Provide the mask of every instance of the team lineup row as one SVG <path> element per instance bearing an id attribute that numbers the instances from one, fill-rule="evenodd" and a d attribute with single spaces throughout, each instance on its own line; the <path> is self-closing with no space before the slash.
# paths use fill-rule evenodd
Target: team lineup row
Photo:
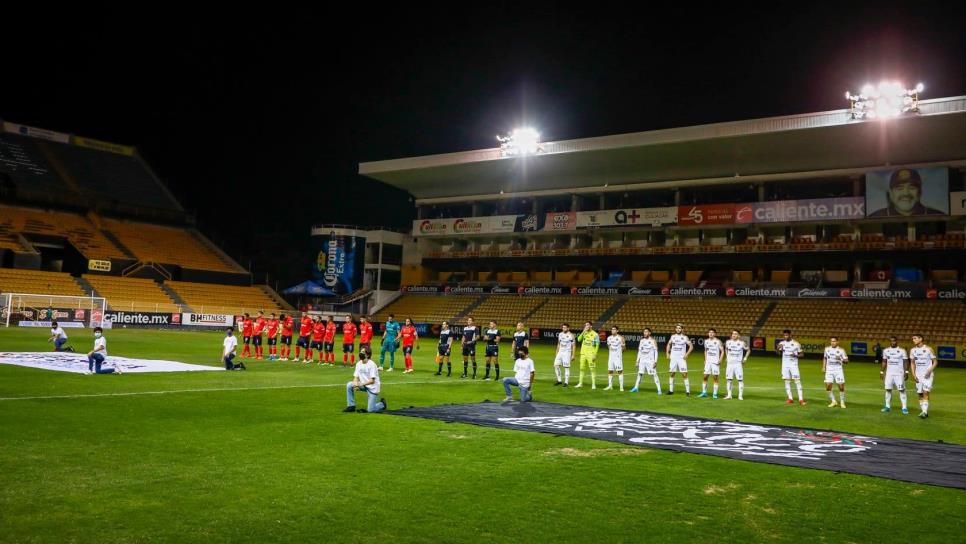
<path id="1" fill-rule="evenodd" d="M 897 337 L 890 338 L 890 347 L 883 350 L 880 375 L 886 388 L 883 412 L 891 411 L 892 389 L 898 389 L 904 415 L 908 412 L 905 383 L 911 375 L 915 383 L 921 406 L 920 418 L 928 418 L 929 402 L 937 360 L 932 349 L 924 344 L 922 334 L 911 337 L 914 347 L 908 352 L 899 346 Z M 723 343 L 711 328 L 704 343 L 704 364 L 701 397 L 709 397 L 708 386 L 711 381 L 711 398 L 718 399 L 721 358 L 725 358 L 726 400 L 733 398 L 733 382 L 737 382 L 737 399 L 743 400 L 743 365 L 750 354 L 750 348 L 740 337 L 740 331 L 732 330 L 729 338 Z M 555 386 L 569 387 L 571 363 L 577 355 L 577 344 L 580 344 L 578 388 L 584 386 L 584 373 L 589 373 L 590 389 L 596 389 L 596 362 L 602 336 L 586 321 L 582 329 L 576 336 L 565 322 L 557 336 L 557 346 L 553 365 L 556 379 Z M 479 330 L 473 317 L 467 317 L 459 338 L 463 363 L 461 378 L 477 379 L 476 344 L 482 340 L 485 344 L 485 380 L 498 380 L 500 375 L 499 348 L 502 337 L 495 321 L 490 321 L 487 329 Z M 247 355 L 249 340 L 256 346 L 256 357 L 261 358 L 261 334 L 267 330 L 271 360 L 280 358 L 275 349 L 276 337 L 281 337 L 283 360 L 289 360 L 295 320 L 283 314 L 280 321 L 272 314 L 268 320 L 260 313 L 254 321 L 246 314 L 240 323 L 245 345 L 242 357 Z M 324 324 L 320 318 L 302 315 L 294 359 L 299 360 L 299 348 L 305 348 L 304 362 L 313 361 L 312 349 L 320 351 L 319 364 L 334 365 L 334 343 L 337 327 L 331 315 Z M 407 374 L 413 372 L 412 351 L 419 347 L 419 336 L 411 318 L 400 324 L 389 314 L 382 337 L 379 368 L 393 372 L 396 349 L 402 346 Z M 848 356 L 833 336 L 823 354 L 822 370 L 831 407 L 846 408 L 845 372 Z M 801 346 L 786 329 L 776 348 L 781 358 L 781 377 L 784 382 L 788 404 L 795 403 L 792 388 L 794 382 L 799 405 L 805 405 L 798 359 L 804 354 Z M 667 394 L 673 395 L 676 376 L 681 373 L 685 395 L 689 396 L 688 359 L 695 347 L 679 323 L 665 346 L 665 354 L 669 362 Z M 659 348 L 648 327 L 644 327 L 636 358 L 637 378 L 631 392 L 638 393 L 643 375 L 652 376 L 658 394 L 664 394 L 657 371 Z M 605 390 L 613 389 L 615 375 L 620 391 L 624 391 L 623 354 L 627 345 L 618 326 L 613 325 L 604 341 L 608 349 L 608 384 Z M 361 347 L 371 347 L 373 328 L 366 317 L 361 317 L 358 328 L 347 314 L 342 325 L 343 341 L 343 365 L 354 364 L 354 337 L 359 334 Z M 441 324 L 436 356 L 437 376 L 452 374 L 451 352 L 456 337 L 447 321 Z M 515 359 L 520 348 L 529 347 L 529 333 L 522 322 L 517 324 L 512 340 Z M 387 353 L 390 359 L 388 370 L 385 363 Z M 838 400 L 833 391 L 834 385 L 838 388 Z"/>

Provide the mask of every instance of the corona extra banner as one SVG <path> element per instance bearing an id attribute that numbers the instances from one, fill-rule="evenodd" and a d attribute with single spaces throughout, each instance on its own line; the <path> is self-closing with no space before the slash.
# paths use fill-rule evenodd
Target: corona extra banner
<path id="1" fill-rule="evenodd" d="M 365 237 L 337 233 L 333 230 L 327 233 L 313 234 L 312 239 L 312 248 L 316 256 L 313 265 L 312 273 L 314 282 L 320 287 L 323 295 L 343 295 L 348 294 L 362 287 L 365 262 Z"/>

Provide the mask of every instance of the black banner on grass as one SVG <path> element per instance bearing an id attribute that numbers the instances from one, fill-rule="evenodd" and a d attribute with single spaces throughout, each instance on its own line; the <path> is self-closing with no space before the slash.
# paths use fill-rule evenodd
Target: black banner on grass
<path id="1" fill-rule="evenodd" d="M 771 425 L 761 425 L 647 412 L 623 411 L 549 403 L 484 403 L 474 404 L 434 406 L 391 411 L 392 414 L 510 429 L 541 432 L 611 441 L 631 445 L 790 466 L 850 473 L 955 488 L 966 488 L 966 446 L 901 439 L 872 437 L 829 431 Z"/>

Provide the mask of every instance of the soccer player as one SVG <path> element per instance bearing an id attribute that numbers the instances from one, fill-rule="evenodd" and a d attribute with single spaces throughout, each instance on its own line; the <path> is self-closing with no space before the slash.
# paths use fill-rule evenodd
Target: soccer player
<path id="1" fill-rule="evenodd" d="M 789 329 L 783 330 L 783 340 L 778 343 L 777 348 L 777 352 L 781 354 L 782 364 L 782 379 L 784 380 L 787 397 L 786 404 L 794 404 L 790 382 L 794 379 L 796 386 L 800 405 L 805 405 L 800 377 L 799 366 L 799 357 L 803 351 L 800 343 L 793 339 Z"/>
<path id="2" fill-rule="evenodd" d="M 635 386 L 631 390 L 632 393 L 638 393 L 642 376 L 645 374 L 651 375 L 655 383 L 658 395 L 662 395 L 660 380 L 657 371 L 657 364 L 659 355 L 659 348 L 657 343 L 651 335 L 651 328 L 645 327 L 640 342 L 636 361 L 638 372 Z"/>
<path id="3" fill-rule="evenodd" d="M 890 347 L 882 349 L 881 368 L 880 375 L 883 379 L 885 391 L 885 402 L 881 412 L 886 413 L 891 411 L 892 390 L 894 387 L 899 390 L 899 394 L 902 406 L 902 414 L 908 414 L 907 399 L 905 388 L 905 383 L 909 375 L 909 357 L 906 351 L 897 345 L 897 337 L 893 335 L 890 339 Z"/>
<path id="4" fill-rule="evenodd" d="M 263 340 L 262 336 L 266 327 L 267 322 L 262 311 L 259 311 L 256 319 L 254 320 L 252 330 L 252 344 L 254 348 L 256 359 L 263 359 L 263 347 L 262 349 Z"/>
<path id="5" fill-rule="evenodd" d="M 269 347 L 269 353 L 268 360 L 278 360 L 278 354 L 277 347 L 280 321 L 279 321 L 274 313 L 271 313 L 267 323 L 267 343 Z"/>
<path id="6" fill-rule="evenodd" d="M 670 338 L 666 346 L 666 355 L 669 360 L 669 386 L 668 395 L 674 395 L 674 380 L 676 372 L 681 372 L 684 383 L 686 396 L 690 396 L 690 385 L 687 373 L 687 358 L 693 350 L 693 344 L 687 335 L 685 334 L 683 325 L 679 323 L 675 328 L 675 333 Z"/>
<path id="7" fill-rule="evenodd" d="M 47 342 L 54 342 L 54 351 L 58 352 L 64 351 L 71 352 L 75 351 L 71 346 L 64 347 L 68 340 L 68 336 L 65 332 L 63 328 L 59 325 L 57 321 L 51 321 L 51 335 Z"/>
<path id="8" fill-rule="evenodd" d="M 447 377 L 451 377 L 451 348 L 454 336 L 447 321 L 443 321 L 439 335 L 438 351 L 436 359 L 438 366 L 437 376 L 442 375 L 443 362 L 445 361 L 447 368 Z"/>
<path id="9" fill-rule="evenodd" d="M 231 326 L 226 329 L 226 337 L 223 342 L 222 359 L 226 370 L 246 370 L 244 363 L 240 362 L 236 364 L 233 362 L 236 355 L 237 345 L 237 340 L 234 336 L 234 330 Z"/>
<path id="10" fill-rule="evenodd" d="M 355 362 L 354 343 L 355 336 L 357 332 L 357 328 L 352 319 L 351 315 L 346 315 L 342 330 L 343 338 L 343 367 L 347 366 L 350 362 L 353 366 Z"/>
<path id="11" fill-rule="evenodd" d="M 324 338 L 325 358 L 324 362 L 328 364 L 328 366 L 334 366 L 335 357 L 334 352 L 334 342 L 337 331 L 337 327 L 331 314 L 327 319 Z"/>
<path id="12" fill-rule="evenodd" d="M 909 354 L 913 366 L 913 377 L 916 382 L 916 386 L 921 412 L 918 416 L 923 419 L 928 418 L 929 402 L 930 393 L 933 385 L 934 377 L 934 372 L 937 365 L 937 361 L 933 350 L 928 346 L 924 344 L 924 340 L 922 334 L 916 334 L 911 337 L 914 345 Z"/>
<path id="13" fill-rule="evenodd" d="M 619 327 L 614 325 L 611 330 L 611 334 L 607 338 L 606 342 L 608 347 L 608 385 L 605 390 L 613 390 L 613 378 L 615 373 L 617 374 L 619 383 L 619 391 L 624 392 L 623 361 L 623 352 L 626 346 L 625 340 L 619 332 Z"/>
<path id="14" fill-rule="evenodd" d="M 518 322 L 513 335 L 514 357 L 515 357 L 520 348 L 525 347 L 529 348 L 529 335 L 525 328 L 524 323 Z"/>
<path id="15" fill-rule="evenodd" d="M 726 362 L 727 362 L 726 371 L 726 380 L 727 394 L 724 398 L 728 400 L 732 399 L 732 380 L 738 381 L 738 400 L 743 400 L 743 365 L 747 360 L 750 354 L 750 349 L 747 345 L 740 337 L 740 332 L 736 329 L 731 331 L 731 338 L 725 342 Z"/>
<path id="16" fill-rule="evenodd" d="M 569 323 L 563 323 L 561 329 L 557 336 L 558 343 L 554 361 L 554 368 L 556 379 L 555 386 L 569 387 L 569 382 L 571 362 L 574 354 L 575 338 L 569 327 Z M 561 374 L 563 371 L 563 382 Z"/>
<path id="17" fill-rule="evenodd" d="M 309 363 L 313 361 L 313 349 L 318 351 L 319 355 L 318 365 L 324 364 L 323 360 L 324 356 L 324 340 L 326 332 L 326 324 L 322 322 L 321 317 L 317 316 L 314 320 L 312 330 L 312 342 L 310 347 L 307 351 L 307 357 L 305 362 Z"/>
<path id="18" fill-rule="evenodd" d="M 373 329 L 371 324 L 366 316 L 360 316 L 359 332 L 360 338 L 360 351 L 364 348 L 368 350 L 371 354 L 371 341 L 373 334 Z"/>
<path id="19" fill-rule="evenodd" d="M 517 355 L 514 367 L 515 376 L 505 378 L 503 382 L 506 395 L 505 402 L 512 401 L 512 395 L 511 386 L 517 386 L 520 390 L 520 402 L 528 402 L 532 401 L 532 396 L 531 392 L 534 381 L 535 373 L 534 362 L 529 356 L 529 351 L 527 347 L 523 347 Z"/>
<path id="20" fill-rule="evenodd" d="M 823 356 L 823 367 L 822 369 L 825 374 L 825 380 L 826 388 L 830 401 L 829 408 L 833 408 L 839 405 L 842 409 L 846 409 L 845 396 L 845 385 L 844 366 L 848 361 L 848 357 L 844 349 L 839 346 L 837 337 L 830 337 L 830 345 L 825 348 Z M 840 401 L 837 403 L 832 389 L 833 383 L 838 384 Z"/>
<path id="21" fill-rule="evenodd" d="M 491 320 L 489 323 L 489 328 L 484 331 L 484 338 L 486 343 L 485 350 L 485 375 L 483 380 L 489 380 L 491 364 L 495 366 L 495 373 L 494 382 L 499 380 L 500 369 L 498 357 L 499 353 L 499 343 L 501 339 L 499 331 L 496 322 Z"/>
<path id="22" fill-rule="evenodd" d="M 312 335 L 314 327 L 314 321 L 309 315 L 303 314 L 300 320 L 299 337 L 296 343 L 295 356 L 294 360 L 298 363 L 300 356 L 300 348 L 304 349 L 305 351 L 303 362 L 308 363 L 312 355 L 310 344 L 310 336 Z"/>
<path id="23" fill-rule="evenodd" d="M 251 357 L 250 347 L 253 331 L 253 321 L 248 313 L 244 313 L 241 322 L 243 341 L 244 346 L 241 357 Z"/>
<path id="24" fill-rule="evenodd" d="M 707 389 L 709 376 L 713 377 L 713 389 L 712 398 L 717 400 L 719 386 L 720 364 L 723 348 L 721 341 L 716 336 L 716 329 L 709 329 L 707 338 L 704 343 L 705 362 L 702 385 L 702 391 L 699 398 L 708 398 Z"/>
<path id="25" fill-rule="evenodd" d="M 406 318 L 404 326 L 400 330 L 400 336 L 403 350 L 405 366 L 406 370 L 403 373 L 413 373 L 413 364 L 412 353 L 415 346 L 418 350 L 418 333 L 411 318 Z"/>
<path id="26" fill-rule="evenodd" d="M 284 313 L 280 315 L 281 321 L 281 330 L 280 341 L 282 346 L 280 357 L 289 362 L 292 348 L 292 339 L 294 331 L 294 319 Z"/>
<path id="27" fill-rule="evenodd" d="M 103 335 L 103 329 L 100 327 L 93 328 L 94 340 L 93 350 L 88 353 L 89 369 L 87 374 L 99 374 L 122 373 L 121 366 L 115 363 L 113 368 L 102 368 L 102 364 L 104 364 L 107 356 L 106 343 L 106 339 Z"/>
<path id="28" fill-rule="evenodd" d="M 375 413 L 387 409 L 386 398 L 379 398 L 381 387 L 379 369 L 371 359 L 367 349 L 360 349 L 360 358 L 355 367 L 352 381 L 347 383 L 347 407 L 342 411 L 346 412 Z M 367 392 L 367 409 L 356 409 L 354 394 L 356 390 Z"/>
<path id="29" fill-rule="evenodd" d="M 388 350 L 390 357 L 390 367 L 388 371 L 393 371 L 394 367 L 394 357 L 400 338 L 400 324 L 394 320 L 394 315 L 389 313 L 385 327 L 382 340 L 380 358 L 380 368 L 385 369 L 385 355 Z"/>
<path id="30" fill-rule="evenodd" d="M 463 379 L 467 378 L 468 365 L 468 361 L 472 359 L 473 374 L 471 379 L 476 379 L 477 367 L 475 351 L 476 351 L 476 343 L 480 337 L 473 317 L 467 317 L 461 340 L 462 352 L 464 369 L 460 378 Z"/>
<path id="31" fill-rule="evenodd" d="M 591 389 L 596 389 L 596 358 L 599 345 L 599 334 L 593 330 L 593 325 L 589 322 L 585 322 L 583 330 L 577 337 L 577 342 L 581 343 L 580 360 L 579 379 L 578 383 L 575 387 L 580 389 L 583 385 L 583 379 L 585 370 L 589 370 L 591 381 Z"/>

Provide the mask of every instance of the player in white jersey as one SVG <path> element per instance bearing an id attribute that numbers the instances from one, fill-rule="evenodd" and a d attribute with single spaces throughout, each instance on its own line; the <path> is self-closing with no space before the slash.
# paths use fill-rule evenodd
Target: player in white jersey
<path id="1" fill-rule="evenodd" d="M 802 346 L 796 340 L 792 339 L 790 330 L 786 328 L 783 332 L 783 340 L 778 342 L 777 351 L 781 356 L 782 368 L 782 379 L 784 380 L 787 396 L 786 405 L 795 403 L 792 396 L 791 381 L 795 381 L 800 405 L 805 405 L 800 377 L 799 366 L 799 357 L 803 352 Z"/>
<path id="2" fill-rule="evenodd" d="M 624 338 L 620 335 L 618 326 L 614 325 L 611 329 L 611 334 L 607 338 L 606 342 L 608 347 L 608 385 L 605 390 L 613 390 L 613 378 L 615 373 L 617 374 L 619 383 L 619 391 L 624 392 L 623 361 L 623 352 L 626 346 Z"/>
<path id="3" fill-rule="evenodd" d="M 830 401 L 828 407 L 833 408 L 839 406 L 843 409 L 846 408 L 845 397 L 845 384 L 844 367 L 848 362 L 848 358 L 844 349 L 839 346 L 837 337 L 830 337 L 830 345 L 825 348 L 823 356 L 823 371 L 825 375 L 825 380 L 826 388 Z M 839 394 L 839 402 L 836 401 L 833 391 L 832 392 L 833 384 L 838 384 Z"/>
<path id="4" fill-rule="evenodd" d="M 666 354 L 669 359 L 669 387 L 668 394 L 673 395 L 675 372 L 681 372 L 684 383 L 686 395 L 690 397 L 690 385 L 687 374 L 688 370 L 687 365 L 687 358 L 693 350 L 693 344 L 687 335 L 684 334 L 684 328 L 682 324 L 677 324 L 675 328 L 675 333 L 670 337 L 666 346 Z"/>
<path id="5" fill-rule="evenodd" d="M 650 328 L 645 327 L 639 345 L 636 362 L 638 372 L 635 385 L 631 392 L 638 393 L 642 376 L 646 373 L 652 376 L 657 390 L 658 395 L 662 395 L 660 380 L 657 371 L 657 364 L 659 349 L 656 341 L 651 336 L 651 332 Z"/>
<path id="6" fill-rule="evenodd" d="M 558 340 L 558 344 L 554 362 L 554 368 L 556 379 L 555 386 L 569 387 L 570 368 L 574 353 L 575 343 L 575 338 L 569 327 L 569 323 L 562 324 L 561 332 L 557 334 Z"/>
<path id="7" fill-rule="evenodd" d="M 882 351 L 880 378 L 884 380 L 885 394 L 885 404 L 881 411 L 885 413 L 891 412 L 892 388 L 898 388 L 902 407 L 902 414 L 908 414 L 907 399 L 905 388 L 905 383 L 909 375 L 909 358 L 907 352 L 897 344 L 897 336 L 890 336 L 890 347 Z"/>
<path id="8" fill-rule="evenodd" d="M 750 354 L 750 350 L 744 341 L 740 339 L 740 333 L 737 329 L 731 331 L 731 338 L 725 342 L 725 348 L 727 367 L 726 365 L 727 394 L 724 398 L 727 400 L 732 399 L 732 380 L 738 380 L 738 399 L 743 401 L 743 364 L 747 359 Z"/>
<path id="9" fill-rule="evenodd" d="M 937 365 L 937 361 L 933 350 L 923 342 L 923 338 L 921 334 L 912 335 L 914 346 L 909 352 L 909 356 L 913 370 L 913 376 L 916 382 L 916 387 L 919 398 L 919 402 L 921 410 L 919 417 L 924 419 L 928 417 L 929 403 L 930 393 L 933 386 L 934 374 Z"/>
<path id="10" fill-rule="evenodd" d="M 717 400 L 719 385 L 720 365 L 723 348 L 723 344 L 716 336 L 716 330 L 712 328 L 708 332 L 708 336 L 704 342 L 705 364 L 702 385 L 702 392 L 699 397 L 704 398 L 708 397 L 707 390 L 709 376 L 713 376 L 713 391 L 712 398 Z"/>

